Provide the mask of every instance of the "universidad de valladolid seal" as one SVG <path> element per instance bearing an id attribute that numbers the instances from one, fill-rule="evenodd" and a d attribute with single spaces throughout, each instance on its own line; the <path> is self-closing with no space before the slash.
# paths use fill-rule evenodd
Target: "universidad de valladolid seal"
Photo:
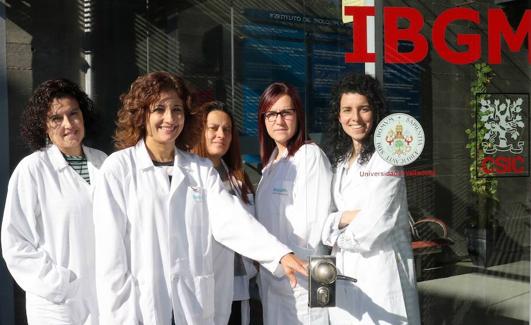
<path id="1" fill-rule="evenodd" d="M 413 117 L 404 113 L 395 113 L 389 115 L 382 120 L 375 129 L 374 140 L 374 145 L 376 150 L 383 160 L 395 166 L 402 166 L 410 164 L 418 158 L 422 152 L 425 144 L 425 135 L 422 127 L 418 121 Z"/>

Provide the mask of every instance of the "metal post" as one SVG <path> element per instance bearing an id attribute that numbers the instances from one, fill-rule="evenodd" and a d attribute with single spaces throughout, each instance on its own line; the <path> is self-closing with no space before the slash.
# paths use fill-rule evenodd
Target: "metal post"
<path id="1" fill-rule="evenodd" d="M 6 40 L 7 39 L 6 30 L 6 13 L 4 1 L 0 0 L 0 154 L 0 205 L 3 211 L 9 178 L 9 138 L 7 84 Z M 14 308 L 13 283 L 2 258 L 0 261 L 0 324 L 10 325 L 14 324 Z M 2 214 L 0 214 L 0 222 L 2 218 Z"/>
<path id="2" fill-rule="evenodd" d="M 370 53 L 375 52 L 375 44 L 376 40 L 375 29 L 375 17 L 368 16 L 367 19 L 367 52 Z M 376 71 L 376 67 L 375 63 L 367 62 L 365 64 L 365 73 L 371 75 L 375 77 Z M 365 6 L 374 6 L 375 0 L 365 0 L 364 3 Z M 378 53 L 375 55 L 378 56 Z"/>
<path id="3" fill-rule="evenodd" d="M 87 67 L 84 78 L 85 84 L 85 91 L 90 98 L 94 100 L 94 87 L 93 58 L 92 45 L 91 38 L 93 23 L 92 0 L 82 0 L 82 17 L 83 43 L 83 55 L 87 65 Z"/>
<path id="4" fill-rule="evenodd" d="M 374 0 L 375 4 L 375 23 L 374 28 L 375 51 L 376 55 L 375 70 L 375 77 L 380 83 L 383 86 L 384 81 L 383 78 L 384 54 L 383 35 L 383 22 L 384 24 L 383 9 L 384 5 L 383 4 L 384 0 Z"/>
<path id="5" fill-rule="evenodd" d="M 234 35 L 234 7 L 232 2 L 231 1 L 230 14 L 230 44 L 231 50 L 230 48 L 231 56 L 231 95 L 230 106 L 233 113 L 234 115 L 235 105 L 235 55 L 234 50 L 235 52 Z"/>

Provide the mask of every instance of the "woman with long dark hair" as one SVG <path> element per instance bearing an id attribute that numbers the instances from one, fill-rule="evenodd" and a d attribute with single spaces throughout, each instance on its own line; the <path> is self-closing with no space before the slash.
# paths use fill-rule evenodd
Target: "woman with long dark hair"
<path id="1" fill-rule="evenodd" d="M 409 229 L 407 199 L 405 182 L 399 168 L 384 161 L 375 151 L 373 139 L 376 126 L 385 114 L 384 98 L 378 82 L 371 75 L 347 75 L 333 88 L 329 121 L 328 150 L 335 172 L 332 191 L 334 210 L 329 216 L 323 229 L 323 243 L 333 247 L 339 273 L 358 279 L 356 284 L 338 280 L 336 290 L 336 306 L 329 311 L 331 324 L 420 324 L 413 257 Z"/>
<path id="2" fill-rule="evenodd" d="M 330 186 L 332 176 L 328 159 L 317 145 L 306 141 L 304 112 L 300 98 L 295 88 L 285 83 L 277 82 L 268 86 L 261 95 L 259 103 L 259 132 L 260 152 L 263 165 L 262 177 L 257 189 L 256 208 L 258 219 L 267 229 L 303 259 L 321 253 L 321 230 L 329 211 L 330 201 Z M 282 324 L 328 324 L 327 310 L 323 308 L 309 309 L 307 281 L 300 280 L 297 287 L 291 288 L 286 280 L 275 278 L 265 272 L 260 272 L 260 291 L 264 312 L 264 323 L 269 325 Z"/>
<path id="3" fill-rule="evenodd" d="M 254 216 L 254 190 L 250 180 L 244 169 L 241 157 L 238 132 L 232 114 L 222 102 L 214 101 L 203 104 L 199 110 L 202 129 L 199 142 L 192 151 L 200 156 L 209 158 L 220 176 L 226 190 L 233 195 L 239 198 L 249 212 Z M 215 323 L 222 325 L 236 325 L 249 324 L 250 319 L 249 290 L 249 280 L 256 275 L 257 271 L 252 261 L 236 253 L 220 243 L 213 241 L 213 255 L 215 286 Z"/>

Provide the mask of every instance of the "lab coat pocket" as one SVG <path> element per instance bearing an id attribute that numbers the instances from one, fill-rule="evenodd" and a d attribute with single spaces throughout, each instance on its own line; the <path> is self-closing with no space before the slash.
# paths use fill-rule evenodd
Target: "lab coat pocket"
<path id="1" fill-rule="evenodd" d="M 214 312 L 214 296 L 213 292 L 215 283 L 214 280 L 214 275 L 194 276 L 194 283 L 198 301 L 203 311 L 203 316 L 206 317 L 212 316 Z"/>
<path id="2" fill-rule="evenodd" d="M 69 283 L 67 287 L 67 291 L 65 296 L 65 300 L 71 299 L 75 297 L 78 293 L 80 289 L 81 283 L 82 285 L 82 281 L 81 279 L 76 277 L 73 281 Z"/>
<path id="3" fill-rule="evenodd" d="M 76 325 L 83 324 L 88 316 L 88 308 L 85 302 L 81 298 L 67 298 L 65 302 L 61 303 L 54 303 L 44 298 L 27 293 L 26 298 L 28 324 L 53 325 Z"/>
<path id="4" fill-rule="evenodd" d="M 274 181 L 271 194 L 274 200 L 276 199 L 287 203 L 287 202 L 291 202 L 292 197 L 293 183 L 292 181 L 279 180 L 275 182 Z"/>
<path id="5" fill-rule="evenodd" d="M 174 291 L 179 298 L 185 315 L 187 315 L 187 319 L 201 319 L 213 317 L 214 313 L 214 274 L 208 274 L 210 275 L 178 277 L 174 283 Z"/>
<path id="6" fill-rule="evenodd" d="M 83 324 L 87 318 L 89 313 L 89 309 L 87 303 L 83 297 L 78 297 L 74 298 L 65 300 L 65 304 L 72 315 L 72 317 L 75 321 L 76 324 Z"/>
<path id="7" fill-rule="evenodd" d="M 88 316 L 89 310 L 87 303 L 85 299 L 88 294 L 86 291 L 86 280 L 82 278 L 77 278 L 69 284 L 69 286 L 64 304 L 71 313 L 74 320 L 79 323 L 83 323 Z"/>

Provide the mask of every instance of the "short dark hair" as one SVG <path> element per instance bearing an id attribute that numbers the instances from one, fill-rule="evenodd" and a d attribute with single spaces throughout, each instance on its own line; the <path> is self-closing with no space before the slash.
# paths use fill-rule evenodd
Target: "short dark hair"
<path id="1" fill-rule="evenodd" d="M 361 165 L 368 162 L 375 150 L 373 140 L 375 129 L 378 124 L 386 115 L 385 106 L 385 101 L 382 90 L 378 81 L 370 75 L 362 74 L 349 74 L 341 79 L 333 88 L 331 96 L 328 127 L 325 144 L 326 152 L 334 168 L 339 162 L 345 160 L 351 152 L 353 147 L 352 139 L 344 132 L 339 122 L 340 102 L 343 94 L 352 93 L 356 93 L 367 97 L 370 107 L 373 109 L 374 115 L 372 126 L 367 138 L 364 141 L 358 160 Z"/>
<path id="2" fill-rule="evenodd" d="M 88 96 L 77 84 L 67 79 L 54 79 L 45 81 L 39 85 L 30 98 L 22 114 L 21 127 L 21 135 L 23 139 L 32 151 L 40 150 L 47 145 L 47 115 L 53 101 L 55 99 L 70 97 L 74 98 L 78 103 L 83 116 L 85 131 L 85 139 L 89 138 L 95 135 L 95 127 L 96 115 L 94 103 Z"/>

